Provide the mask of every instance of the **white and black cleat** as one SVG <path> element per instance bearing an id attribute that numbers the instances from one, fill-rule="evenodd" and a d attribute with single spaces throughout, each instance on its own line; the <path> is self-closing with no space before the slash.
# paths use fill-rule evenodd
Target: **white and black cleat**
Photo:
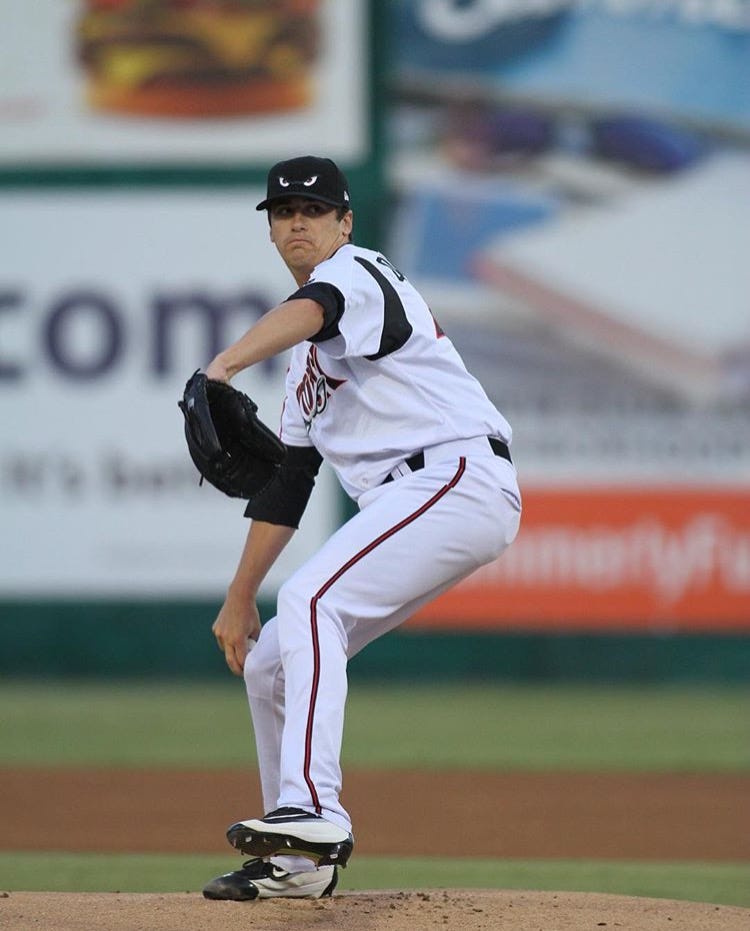
<path id="1" fill-rule="evenodd" d="M 260 819 L 252 819 L 235 823 L 227 831 L 227 838 L 230 844 L 244 854 L 265 859 L 274 855 L 297 855 L 314 860 L 318 866 L 335 865 L 345 867 L 353 849 L 354 842 L 351 834 L 319 816 L 297 808 L 285 807 L 272 812 Z"/>
<path id="2" fill-rule="evenodd" d="M 322 898 L 331 896 L 337 884 L 337 870 L 335 866 L 323 866 L 315 870 L 291 873 L 260 859 L 247 860 L 240 869 L 222 875 L 210 881 L 203 889 L 204 898 L 215 900 L 249 901 L 257 899 L 276 898 Z"/>

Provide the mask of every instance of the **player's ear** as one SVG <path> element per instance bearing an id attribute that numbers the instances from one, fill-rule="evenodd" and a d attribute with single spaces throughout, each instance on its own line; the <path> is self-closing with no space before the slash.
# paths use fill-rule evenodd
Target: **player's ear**
<path id="1" fill-rule="evenodd" d="M 351 234 L 353 227 L 353 211 L 349 211 L 341 219 L 342 227 L 342 231 L 347 237 Z"/>
<path id="2" fill-rule="evenodd" d="M 267 219 L 269 230 L 269 237 L 271 242 L 275 242 L 273 234 L 273 227 L 270 208 L 266 212 Z"/>

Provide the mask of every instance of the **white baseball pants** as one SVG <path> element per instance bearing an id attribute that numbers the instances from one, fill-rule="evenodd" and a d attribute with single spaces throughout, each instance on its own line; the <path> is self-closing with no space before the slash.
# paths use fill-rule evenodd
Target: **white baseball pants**
<path id="1" fill-rule="evenodd" d="M 401 624 L 420 607 L 482 565 L 495 559 L 516 537 L 520 518 L 520 499 L 514 466 L 493 454 L 485 437 L 444 444 L 425 451 L 425 468 L 413 473 L 405 466 L 393 471 L 401 476 L 362 495 L 359 512 L 345 524 L 280 588 L 276 617 L 264 624 L 257 644 L 245 662 L 245 679 L 257 746 L 264 810 L 290 805 L 313 812 L 349 831 L 352 821 L 339 800 L 342 782 L 340 758 L 347 690 L 347 661 L 367 644 Z"/>

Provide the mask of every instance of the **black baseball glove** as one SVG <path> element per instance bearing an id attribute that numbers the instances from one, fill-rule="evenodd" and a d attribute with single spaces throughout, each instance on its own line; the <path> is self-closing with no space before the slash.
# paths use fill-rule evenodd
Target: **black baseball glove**
<path id="1" fill-rule="evenodd" d="M 204 479 L 230 497 L 250 499 L 264 489 L 272 479 L 286 456 L 286 446 L 257 416 L 257 405 L 246 395 L 226 383 L 208 379 L 205 374 L 198 371 L 187 381 L 182 400 L 177 402 L 185 418 L 185 437 L 190 455 L 201 476 L 200 484 Z"/>

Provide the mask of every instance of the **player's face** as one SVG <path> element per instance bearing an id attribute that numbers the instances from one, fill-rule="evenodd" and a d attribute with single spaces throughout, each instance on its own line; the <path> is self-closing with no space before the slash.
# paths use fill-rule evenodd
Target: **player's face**
<path id="1" fill-rule="evenodd" d="M 305 282 L 315 266 L 331 256 L 348 238 L 352 228 L 352 215 L 349 211 L 343 218 L 339 219 L 335 208 L 321 202 L 295 197 L 274 203 L 269 211 L 271 239 L 299 284 Z"/>

